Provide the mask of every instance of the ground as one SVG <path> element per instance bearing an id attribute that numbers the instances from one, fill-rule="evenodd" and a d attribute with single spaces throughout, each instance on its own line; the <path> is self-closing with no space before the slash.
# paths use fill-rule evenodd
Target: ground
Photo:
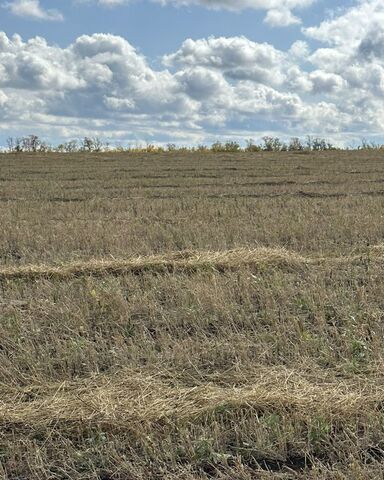
<path id="1" fill-rule="evenodd" d="M 332 152 L 319 153 L 140 153 L 0 155 L 0 454 L 0 477 L 6 480 L 71 479 L 75 480 L 220 479 L 382 479 L 384 474 L 384 374 L 383 370 L 384 256 L 384 154 L 380 151 Z"/>

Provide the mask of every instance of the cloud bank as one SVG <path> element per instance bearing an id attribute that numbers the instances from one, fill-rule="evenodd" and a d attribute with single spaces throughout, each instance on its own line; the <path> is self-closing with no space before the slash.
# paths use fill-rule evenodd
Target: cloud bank
<path id="1" fill-rule="evenodd" d="M 113 139 L 169 140 L 192 143 L 223 137 L 246 137 L 271 132 L 287 136 L 311 133 L 332 138 L 347 136 L 358 139 L 382 133 L 384 126 L 384 22 L 378 21 L 384 13 L 384 6 L 375 0 L 358 4 L 337 17 L 305 30 L 305 35 L 323 42 L 320 48 L 311 51 L 306 41 L 297 41 L 284 52 L 267 43 L 256 43 L 244 37 L 214 37 L 185 40 L 177 50 L 164 56 L 161 68 L 156 69 L 124 38 L 108 34 L 82 35 L 64 49 L 38 37 L 25 41 L 17 35 L 11 38 L 0 32 L 0 131 L 7 132 L 35 133 L 63 138 L 94 134 Z M 354 29 L 341 27 L 350 23 L 353 19 Z M 370 12 L 369 16 L 363 16 L 360 12 Z"/>

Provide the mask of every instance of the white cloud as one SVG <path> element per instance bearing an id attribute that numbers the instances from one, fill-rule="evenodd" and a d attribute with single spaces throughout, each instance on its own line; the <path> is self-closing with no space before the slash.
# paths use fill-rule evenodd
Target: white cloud
<path id="1" fill-rule="evenodd" d="M 293 59 L 297 59 L 299 61 L 307 58 L 309 54 L 309 48 L 308 44 L 304 41 L 299 40 L 295 42 L 294 42 L 290 48 L 289 50 L 289 54 Z"/>
<path id="2" fill-rule="evenodd" d="M 333 93 L 341 89 L 345 84 L 345 80 L 339 75 L 325 72 L 321 70 L 317 70 L 310 73 L 309 78 L 312 82 L 312 89 L 313 93 L 318 94 L 322 94 Z"/>
<path id="3" fill-rule="evenodd" d="M 44 9 L 40 4 L 39 0 L 13 0 L 12 2 L 8 2 L 4 4 L 5 8 L 9 9 L 11 13 L 17 16 L 27 18 L 38 20 L 62 21 L 64 17 L 58 10 L 52 9 Z"/>
<path id="4" fill-rule="evenodd" d="M 126 0 L 98 0 L 98 2 L 100 5 L 111 6 L 115 6 L 122 5 L 129 2 Z"/>
<path id="5" fill-rule="evenodd" d="M 8 99 L 7 95 L 2 91 L 0 89 L 0 107 L 3 107 L 6 103 Z"/>
<path id="6" fill-rule="evenodd" d="M 221 71 L 229 78 L 238 80 L 247 79 L 264 83 L 276 85 L 281 84 L 284 80 L 284 68 L 286 59 L 286 55 L 269 44 L 265 43 L 255 43 L 244 37 L 219 38 L 211 37 L 210 38 L 197 40 L 187 39 L 178 51 L 172 54 L 164 56 L 163 61 L 164 65 L 169 67 L 173 66 L 186 68 L 187 67 L 204 67 Z"/>
<path id="7" fill-rule="evenodd" d="M 188 69 L 177 73 L 175 77 L 181 86 L 183 91 L 191 98 L 201 102 L 205 100 L 210 99 L 215 96 L 217 100 L 220 96 L 226 95 L 224 96 L 230 95 L 229 89 L 231 89 L 221 73 L 201 67 L 197 67 L 192 69 Z"/>
<path id="8" fill-rule="evenodd" d="M 278 27 L 284 27 L 301 23 L 300 19 L 292 13 L 292 10 L 304 8 L 310 6 L 318 0 L 151 0 L 152 2 L 164 5 L 171 5 L 180 7 L 194 5 L 204 7 L 209 9 L 218 10 L 241 11 L 241 10 L 250 9 L 268 11 L 264 21 L 271 26 Z M 112 7 L 124 5 L 129 3 L 133 0 L 73 0 L 77 3 L 96 3 L 103 6 Z"/>
<path id="9" fill-rule="evenodd" d="M 297 41 L 284 52 L 266 43 L 256 43 L 244 37 L 213 37 L 184 41 L 179 49 L 164 56 L 162 68 L 156 69 L 124 38 L 107 34 L 82 35 L 65 48 L 54 45 L 39 37 L 24 41 L 17 35 L 11 38 L 0 32 L 0 130 L 31 132 L 60 136 L 79 136 L 85 134 L 97 134 L 110 138 L 126 138 L 127 134 L 143 139 L 178 139 L 188 142 L 195 142 L 221 135 L 273 131 L 290 135 L 313 134 L 331 136 L 342 133 L 358 137 L 381 133 L 384 127 L 384 52 L 382 48 L 384 29 L 364 20 L 365 28 L 356 27 L 360 32 L 353 41 L 328 39 L 326 47 L 311 52 L 307 42 Z M 343 22 L 338 16 L 333 22 Z"/>
<path id="10" fill-rule="evenodd" d="M 130 1 L 132 0 L 73 0 L 75 4 L 95 3 L 102 6 L 111 7 L 115 7 L 125 5 L 132 2 Z"/>
<path id="11" fill-rule="evenodd" d="M 293 15 L 289 9 L 284 8 L 280 9 L 270 9 L 267 13 L 266 18 L 265 16 L 264 22 L 272 26 L 282 27 L 291 25 L 300 24 L 301 20 L 297 16 Z"/>
<path id="12" fill-rule="evenodd" d="M 319 40 L 329 45 L 327 48 L 320 48 L 307 57 L 318 70 L 322 71 L 320 83 L 334 84 L 334 89 L 342 88 L 342 82 L 346 83 L 352 95 L 356 94 L 361 97 L 382 96 L 382 91 L 384 68 L 384 3 L 380 0 L 360 0 L 358 4 L 346 10 L 338 16 L 322 22 L 319 26 L 304 29 L 304 33 L 309 37 Z"/>
<path id="13" fill-rule="evenodd" d="M 333 45 L 342 45 L 346 47 L 354 48 L 358 42 L 360 42 L 367 32 L 371 30 L 376 26 L 380 29 L 384 22 L 384 2 L 381 0 L 359 0 L 356 5 L 346 10 L 340 15 L 324 21 L 318 26 L 306 28 L 302 30 L 307 36 L 325 43 Z"/>
<path id="14" fill-rule="evenodd" d="M 275 9 L 290 9 L 306 7 L 314 3 L 314 0 L 156 0 L 160 3 L 164 4 L 187 5 L 193 4 L 205 6 L 206 7 L 215 9 L 242 10 L 247 8 L 252 9 L 268 10 Z"/>

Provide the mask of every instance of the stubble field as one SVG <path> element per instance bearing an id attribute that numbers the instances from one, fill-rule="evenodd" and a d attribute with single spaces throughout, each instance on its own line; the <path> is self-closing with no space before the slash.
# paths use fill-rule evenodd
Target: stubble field
<path id="1" fill-rule="evenodd" d="M 0 478 L 7 480 L 59 480 L 238 479 L 382 479 L 384 474 L 384 216 L 384 153 L 379 151 L 339 152 L 316 153 L 214 153 L 1 155 L 0 164 Z"/>

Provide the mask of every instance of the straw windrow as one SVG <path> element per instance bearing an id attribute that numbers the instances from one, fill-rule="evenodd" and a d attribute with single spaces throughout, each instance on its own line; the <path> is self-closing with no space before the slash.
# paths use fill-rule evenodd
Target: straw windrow
<path id="1" fill-rule="evenodd" d="M 186 251 L 174 252 L 156 255 L 134 257 L 127 259 L 92 259 L 88 261 L 73 262 L 60 265 L 38 265 L 6 266 L 0 268 L 0 279 L 9 279 L 24 278 L 28 279 L 43 278 L 63 278 L 86 276 L 121 275 L 126 273 L 159 272 L 194 272 L 199 270 L 210 269 L 218 271 L 233 270 L 244 267 L 259 269 L 271 267 L 291 269 L 304 268 L 311 265 L 332 264 L 344 264 L 356 262 L 384 262 L 383 245 L 371 247 L 368 253 L 341 257 L 308 257 L 280 248 L 263 248 L 247 249 L 243 248 L 225 251 L 210 252 Z"/>
<path id="2" fill-rule="evenodd" d="M 3 392 L 3 399 L 0 403 L 0 423 L 3 427 L 12 428 L 22 427 L 28 429 L 47 428 L 52 425 L 66 425 L 77 429 L 100 425 L 116 430 L 123 429 L 131 430 L 140 425 L 149 428 L 159 422 L 185 422 L 229 412 L 234 415 L 249 412 L 255 414 L 266 411 L 280 413 L 289 412 L 304 419 L 317 417 L 342 420 L 355 419 L 362 416 L 366 417 L 380 411 L 384 398 L 384 388 L 381 377 L 377 379 L 377 385 L 364 381 L 360 386 L 339 382 L 314 384 L 296 372 L 277 368 L 270 368 L 258 371 L 252 384 L 241 387 L 225 387 L 210 383 L 197 387 L 175 386 L 155 376 L 145 375 L 136 371 L 126 370 L 110 376 L 99 376 L 89 380 L 24 388 L 8 389 Z"/>

